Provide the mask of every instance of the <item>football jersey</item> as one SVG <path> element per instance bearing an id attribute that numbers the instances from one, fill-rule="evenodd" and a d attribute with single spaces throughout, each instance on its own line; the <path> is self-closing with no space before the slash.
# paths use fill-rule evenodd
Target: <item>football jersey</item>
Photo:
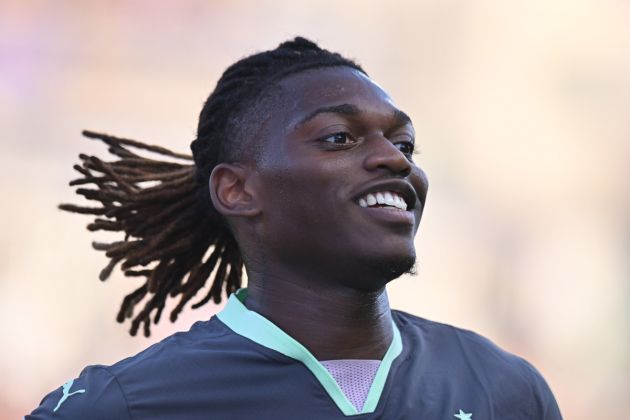
<path id="1" fill-rule="evenodd" d="M 502 350 L 488 340 L 473 332 L 426 320 L 400 311 L 392 310 L 393 340 L 379 364 L 362 407 L 358 409 L 348 399 L 330 372 L 303 346 L 267 319 L 244 306 L 248 289 L 241 289 L 230 297 L 224 309 L 210 320 L 195 323 L 189 331 L 175 334 L 137 354 L 110 366 L 95 365 L 86 367 L 79 376 L 48 394 L 26 420 L 55 419 L 150 419 L 154 420 L 167 419 L 361 419 L 558 420 L 561 415 L 552 393 L 540 373 L 523 359 Z"/>

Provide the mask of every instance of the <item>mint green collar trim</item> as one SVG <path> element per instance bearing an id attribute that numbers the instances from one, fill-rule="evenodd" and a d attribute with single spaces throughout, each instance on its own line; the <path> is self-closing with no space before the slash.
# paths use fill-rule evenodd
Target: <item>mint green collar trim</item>
<path id="1" fill-rule="evenodd" d="M 247 296 L 247 288 L 242 288 L 231 295 L 225 308 L 216 315 L 223 323 L 236 333 L 249 339 L 263 346 L 278 352 L 303 363 L 317 379 L 341 411 L 347 416 L 370 413 L 374 412 L 377 406 L 393 361 L 402 352 L 402 342 L 399 330 L 392 320 L 393 339 L 377 371 L 362 410 L 358 411 L 346 397 L 334 379 L 327 370 L 304 346 L 288 335 L 266 318 L 253 311 L 248 310 L 243 303 Z"/>

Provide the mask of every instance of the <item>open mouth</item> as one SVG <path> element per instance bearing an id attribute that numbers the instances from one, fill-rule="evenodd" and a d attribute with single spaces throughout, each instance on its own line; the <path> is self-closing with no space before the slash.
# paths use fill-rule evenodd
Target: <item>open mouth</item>
<path id="1" fill-rule="evenodd" d="M 369 193 L 359 198 L 358 203 L 362 208 L 388 208 L 406 211 L 408 206 L 402 196 L 395 192 L 391 191 L 382 191 L 384 192 Z"/>

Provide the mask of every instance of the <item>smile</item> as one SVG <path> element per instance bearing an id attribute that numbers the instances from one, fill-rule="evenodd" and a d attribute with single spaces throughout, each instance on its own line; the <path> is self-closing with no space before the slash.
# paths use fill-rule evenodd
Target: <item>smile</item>
<path id="1" fill-rule="evenodd" d="M 407 205 L 402 197 L 398 193 L 391 191 L 382 191 L 384 192 L 369 193 L 362 197 L 358 201 L 359 205 L 364 208 L 373 207 L 389 207 L 405 211 L 407 210 Z"/>

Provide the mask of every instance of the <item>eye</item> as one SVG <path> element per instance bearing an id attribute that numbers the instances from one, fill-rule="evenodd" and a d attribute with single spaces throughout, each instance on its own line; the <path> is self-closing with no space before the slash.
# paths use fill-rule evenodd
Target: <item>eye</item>
<path id="1" fill-rule="evenodd" d="M 414 136 L 411 134 L 406 132 L 402 132 L 397 134 L 390 137 L 390 141 L 392 141 L 397 148 L 406 156 L 411 160 L 412 155 L 414 154 L 415 148 Z"/>
<path id="2" fill-rule="evenodd" d="M 401 142 L 395 144 L 398 149 L 404 154 L 408 156 L 411 156 L 414 152 L 414 143 L 412 142 Z"/>
<path id="3" fill-rule="evenodd" d="M 321 138 L 320 140 L 324 142 L 329 143 L 341 145 L 345 145 L 355 143 L 356 139 L 346 132 L 338 132 Z"/>

